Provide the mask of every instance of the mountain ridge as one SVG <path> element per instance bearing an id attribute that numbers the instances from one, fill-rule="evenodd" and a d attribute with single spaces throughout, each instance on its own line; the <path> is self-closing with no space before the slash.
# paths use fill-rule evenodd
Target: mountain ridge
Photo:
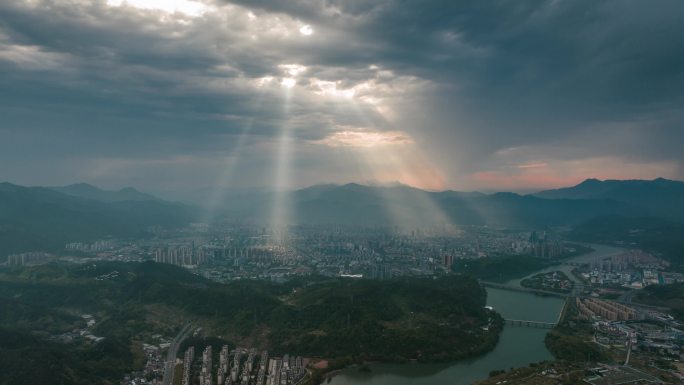
<path id="1" fill-rule="evenodd" d="M 44 187 L 26 187 L 4 182 L 0 184 L 0 254 L 41 249 L 48 251 L 63 246 L 66 242 L 85 241 L 110 235 L 122 237 L 139 236 L 150 226 L 181 227 L 198 220 L 221 221 L 225 220 L 263 225 L 273 223 L 273 214 L 279 212 L 275 204 L 286 204 L 290 214 L 283 223 L 298 225 L 380 226 L 413 229 L 423 227 L 457 225 L 481 225 L 525 229 L 555 227 L 573 227 L 597 217 L 619 216 L 624 218 L 659 217 L 684 222 L 684 183 L 662 179 L 650 181 L 602 181 L 590 179 L 580 184 L 555 193 L 521 194 L 506 192 L 489 194 L 448 190 L 435 192 L 404 185 L 369 186 L 356 183 L 317 185 L 284 193 L 283 199 L 270 192 L 264 191 L 221 199 L 204 208 L 205 215 L 196 207 L 157 199 L 144 200 L 148 195 L 131 188 L 134 200 L 123 200 L 101 195 L 104 190 L 85 184 L 76 185 L 79 191 L 96 191 L 100 200 L 65 193 Z M 578 188 L 593 191 L 590 198 L 569 194 Z M 557 193 L 555 198 L 546 197 Z"/>
<path id="2" fill-rule="evenodd" d="M 158 200 L 105 202 L 66 194 L 44 187 L 28 187 L 2 182 L 0 186 L 0 256 L 13 253 L 38 250 L 49 251 L 61 250 L 65 243 L 72 242 L 93 240 L 108 236 L 129 237 L 144 234 L 149 226 L 176 227 L 184 226 L 197 218 L 196 209 L 186 205 Z"/>
<path id="3" fill-rule="evenodd" d="M 575 186 L 557 189 L 541 191 L 531 195 L 546 199 L 605 199 L 639 206 L 652 214 L 672 218 L 679 218 L 684 217 L 684 182 L 660 178 L 650 180 L 608 180 L 588 179 Z"/>
<path id="4" fill-rule="evenodd" d="M 138 201 L 154 200 L 159 201 L 161 199 L 153 195 L 142 192 L 132 187 L 125 187 L 118 190 L 105 190 L 87 183 L 76 183 L 64 186 L 55 186 L 45 187 L 52 190 L 69 195 L 105 202 Z"/>
<path id="5" fill-rule="evenodd" d="M 267 221 L 275 210 L 274 202 L 288 201 L 293 215 L 290 220 L 300 224 L 330 224 L 414 227 L 450 224 L 463 225 L 491 225 L 509 227 L 567 226 L 584 221 L 598 215 L 609 215 L 620 213 L 627 215 L 644 215 L 648 213 L 634 205 L 605 199 L 555 200 L 507 192 L 490 194 L 450 191 L 432 192 L 406 186 L 378 187 L 352 183 L 343 185 L 312 186 L 285 194 L 286 198 L 277 200 L 273 193 L 255 194 L 243 200 L 227 200 L 221 207 L 222 215 L 227 218 Z"/>

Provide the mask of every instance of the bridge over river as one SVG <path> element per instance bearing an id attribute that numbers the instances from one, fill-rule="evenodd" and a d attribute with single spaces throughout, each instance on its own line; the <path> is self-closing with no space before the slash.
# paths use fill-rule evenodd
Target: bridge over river
<path id="1" fill-rule="evenodd" d="M 515 285 L 504 284 L 491 282 L 487 281 L 480 281 L 481 284 L 486 287 L 498 288 L 498 289 L 515 291 L 532 293 L 541 295 L 554 296 L 562 298 L 567 298 L 573 296 L 572 293 L 563 293 L 551 291 L 529 288 L 524 287 Z"/>
<path id="2" fill-rule="evenodd" d="M 537 321 L 527 320 L 505 319 L 506 324 L 517 326 L 523 326 L 530 327 L 547 329 L 551 329 L 555 327 L 556 323 Z"/>
<path id="3" fill-rule="evenodd" d="M 534 294 L 537 295 L 557 297 L 565 299 L 555 322 L 525 319 L 516 317 L 503 317 L 506 324 L 514 326 L 521 326 L 546 329 L 551 329 L 561 322 L 565 315 L 569 305 L 577 295 L 577 289 L 569 293 L 563 293 L 534 289 L 528 288 L 516 285 L 493 283 L 494 282 L 481 281 L 482 285 L 487 287 L 510 291 Z"/>
<path id="4" fill-rule="evenodd" d="M 550 327 L 568 310 L 563 307 L 564 302 L 569 304 L 573 301 L 564 301 L 570 296 L 558 293 L 539 291 L 519 287 L 520 280 L 512 280 L 504 284 L 483 284 L 487 286 L 487 305 L 493 307 L 507 322 L 494 349 L 485 354 L 472 359 L 442 364 L 371 364 L 372 372 L 361 372 L 356 368 L 345 369 L 337 376 L 332 379 L 329 385 L 468 385 L 487 378 L 491 371 L 501 369 L 504 362 L 506 367 L 522 367 L 534 362 L 554 359 L 543 343 Z M 568 263 L 588 263 L 596 259 L 624 252 L 623 249 L 599 245 L 591 245 L 593 252 L 564 261 Z M 575 265 L 556 265 L 530 273 L 531 275 L 558 270 L 563 271 L 570 279 L 574 277 L 571 272 Z M 530 323 L 524 321 L 533 320 L 548 323 L 549 325 Z"/>
<path id="5" fill-rule="evenodd" d="M 589 295 L 584 293 L 584 290 L 587 286 L 575 283 L 571 292 L 565 293 L 536 289 L 510 284 L 505 284 L 486 281 L 479 281 L 483 286 L 488 287 L 505 290 L 529 293 L 545 296 L 552 296 L 566 299 L 571 298 L 593 298 Z M 670 310 L 669 308 L 660 306 L 649 305 L 632 302 L 631 298 L 626 300 L 620 299 L 616 299 L 610 300 L 618 303 L 647 311 L 649 310 L 653 311 L 666 312 Z"/>

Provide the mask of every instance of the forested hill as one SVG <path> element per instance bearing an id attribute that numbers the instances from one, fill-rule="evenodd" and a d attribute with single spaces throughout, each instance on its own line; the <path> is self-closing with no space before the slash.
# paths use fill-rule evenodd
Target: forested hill
<path id="1" fill-rule="evenodd" d="M 209 335 L 221 336 L 230 343 L 271 349 L 275 354 L 290 352 L 307 356 L 337 357 L 350 356 L 397 361 L 412 359 L 430 361 L 464 358 L 487 351 L 495 345 L 501 325 L 498 315 L 484 308 L 486 292 L 474 279 L 452 276 L 436 279 L 405 279 L 385 281 L 309 278 L 284 284 L 256 281 L 216 284 L 178 267 L 148 263 L 103 263 L 74 266 L 52 264 L 35 267 L 0 269 L 0 303 L 4 309 L 0 323 L 0 357 L 6 358 L 0 373 L 0 383 L 59 385 L 64 378 L 84 378 L 80 383 L 98 384 L 117 383 L 123 373 L 137 367 L 138 345 L 131 342 L 156 333 L 173 336 L 182 324 L 191 320 Z M 95 314 L 98 321 L 92 332 L 106 339 L 94 345 L 78 343 L 62 344 L 48 341 L 50 337 L 82 326 L 81 313 Z M 63 362 L 35 371 L 20 358 L 29 357 L 34 362 Z M 117 276 L 103 281 L 94 278 L 117 270 Z"/>

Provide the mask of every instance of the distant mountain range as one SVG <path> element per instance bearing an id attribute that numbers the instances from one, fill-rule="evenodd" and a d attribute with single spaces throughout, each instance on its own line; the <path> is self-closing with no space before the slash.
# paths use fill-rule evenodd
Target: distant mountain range
<path id="1" fill-rule="evenodd" d="M 530 195 L 526 196 L 513 193 L 500 193 L 490 194 L 457 192 L 453 191 L 431 192 L 405 186 L 378 187 L 355 184 L 340 185 L 319 185 L 295 191 L 280 200 L 290 202 L 290 221 L 302 224 L 381 225 L 405 227 L 415 227 L 449 223 L 463 225 L 489 225 L 513 227 L 569 226 L 597 216 L 620 214 L 633 216 L 648 215 L 647 210 L 632 204 L 606 199 L 546 199 Z M 225 201 L 222 210 L 225 218 L 259 221 L 268 221 L 275 209 L 272 202 L 278 202 L 273 193 L 261 193 Z"/>
<path id="2" fill-rule="evenodd" d="M 205 209 L 205 215 L 193 206 L 165 201 L 130 188 L 110 192 L 87 184 L 79 184 L 62 187 L 25 187 L 0 182 L 0 255 L 13 252 L 61 247 L 67 242 L 88 240 L 110 235 L 119 237 L 141 235 L 148 226 L 178 227 L 199 220 L 225 220 L 268 224 L 276 212 L 289 212 L 287 223 L 309 225 L 391 226 L 410 228 L 445 224 L 468 225 L 486 225 L 516 228 L 574 227 L 597 218 L 662 218 L 675 223 L 684 222 L 684 183 L 662 179 L 647 181 L 601 181 L 589 179 L 573 187 L 523 195 L 507 192 L 491 194 L 449 191 L 431 192 L 403 185 L 371 186 L 357 184 L 333 185 L 318 185 L 294 191 L 277 198 L 273 192 L 253 191 L 248 194 L 225 195 L 215 206 Z M 275 201 L 287 206 L 287 210 L 276 210 Z"/>
<path id="3" fill-rule="evenodd" d="M 81 183 L 58 187 L 48 187 L 48 188 L 58 192 L 73 196 L 95 200 L 103 202 L 141 201 L 159 201 L 160 199 L 152 195 L 141 192 L 133 188 L 128 187 L 118 190 L 103 190 L 101 189 L 86 183 Z"/>
<path id="4" fill-rule="evenodd" d="M 52 188 L 38 187 L 25 187 L 7 183 L 0 183 L 0 256 L 9 253 L 36 250 L 44 250 L 49 251 L 63 249 L 65 243 L 70 242 L 92 240 L 109 236 L 122 237 L 142 235 L 149 226 L 175 227 L 184 225 L 197 218 L 197 210 L 187 205 L 163 201 L 155 198 L 148 200 L 115 200 L 115 196 L 121 192 L 113 192 L 92 193 L 91 189 L 67 189 L 80 191 L 91 190 L 90 197 L 100 197 L 100 200 L 65 194 Z M 127 195 L 139 198 L 145 194 L 125 190 L 120 196 Z"/>
<path id="5" fill-rule="evenodd" d="M 654 180 L 608 180 L 602 181 L 595 179 L 588 179 L 574 187 L 543 191 L 533 195 L 537 197 L 549 199 L 602 199 L 625 203 L 644 209 L 651 214 L 673 218 L 684 218 L 684 182 L 670 180 L 659 178 Z"/>

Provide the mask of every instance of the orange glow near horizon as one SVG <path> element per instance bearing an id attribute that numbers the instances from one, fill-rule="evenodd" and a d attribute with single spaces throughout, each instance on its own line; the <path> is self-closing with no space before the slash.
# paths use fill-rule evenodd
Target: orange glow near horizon
<path id="1" fill-rule="evenodd" d="M 602 180 L 615 179 L 619 180 L 638 179 L 653 179 L 660 177 L 677 179 L 677 164 L 664 162 L 650 163 L 634 163 L 611 157 L 603 157 L 578 160 L 537 162 L 522 164 L 503 170 L 480 171 L 469 174 L 466 178 L 467 184 L 475 190 L 487 190 L 510 191 L 559 188 L 573 186 L 589 178 L 594 178 Z"/>

